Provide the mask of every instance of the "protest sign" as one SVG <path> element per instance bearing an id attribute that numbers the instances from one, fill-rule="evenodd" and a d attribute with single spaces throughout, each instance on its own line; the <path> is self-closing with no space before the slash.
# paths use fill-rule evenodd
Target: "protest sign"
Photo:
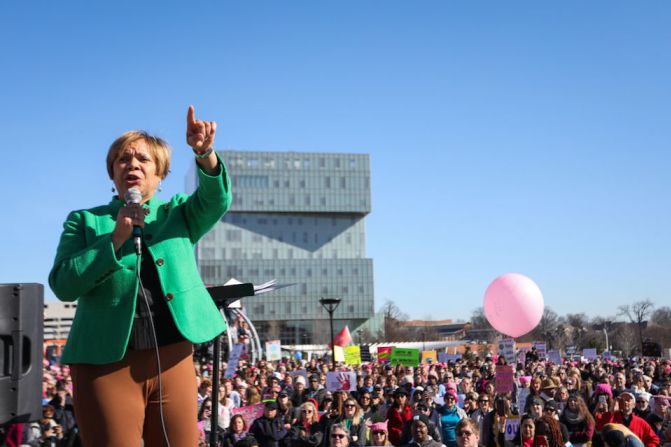
<path id="1" fill-rule="evenodd" d="M 546 351 L 547 353 L 546 347 L 546 343 L 544 342 L 539 341 L 535 341 L 534 340 L 533 345 L 536 349 L 536 353 L 538 356 L 539 360 L 545 360 L 546 358 Z"/>
<path id="2" fill-rule="evenodd" d="M 513 391 L 513 365 L 496 365 L 495 385 L 496 393 L 507 393 Z"/>
<path id="3" fill-rule="evenodd" d="M 597 359 L 597 352 L 596 348 L 584 348 L 583 350 L 583 354 L 582 354 L 588 361 L 592 361 Z"/>
<path id="4" fill-rule="evenodd" d="M 335 391 L 340 391 L 340 390 L 349 392 L 356 390 L 356 373 L 351 371 L 347 372 L 327 372 L 327 390 L 332 392 Z"/>
<path id="5" fill-rule="evenodd" d="M 515 355 L 515 343 L 514 339 L 507 338 L 499 341 L 499 349 L 498 351 L 499 355 L 503 356 L 508 364 L 514 364 L 516 360 Z"/>
<path id="6" fill-rule="evenodd" d="M 231 414 L 234 415 L 240 414 L 245 422 L 247 432 L 251 426 L 253 421 L 264 415 L 264 408 L 265 404 L 262 402 L 248 406 L 245 406 L 232 409 Z"/>
<path id="7" fill-rule="evenodd" d="M 526 347 L 521 347 L 518 349 L 517 358 L 517 362 L 522 364 L 526 364 L 526 353 L 530 351 L 530 348 Z"/>
<path id="8" fill-rule="evenodd" d="M 247 347 L 242 343 L 234 344 L 229 356 L 227 368 L 224 374 L 224 378 L 231 378 L 233 377 L 238 366 L 239 360 L 242 356 Z"/>
<path id="9" fill-rule="evenodd" d="M 372 362 L 371 352 L 370 351 L 370 347 L 367 345 L 360 345 L 360 349 L 361 361 L 364 362 Z"/>
<path id="10" fill-rule="evenodd" d="M 527 398 L 530 394 L 530 390 L 531 389 L 527 388 L 518 387 L 517 392 L 517 400 L 516 398 L 517 406 L 518 410 L 519 408 L 520 413 L 522 413 L 525 407 Z"/>
<path id="11" fill-rule="evenodd" d="M 391 351 L 391 363 L 396 364 L 400 364 L 404 366 L 411 366 L 415 367 L 419 365 L 419 349 L 407 348 L 401 348 L 393 347 Z"/>
<path id="12" fill-rule="evenodd" d="M 335 359 L 336 362 L 344 362 L 345 360 L 344 352 L 343 347 L 335 345 L 334 349 Z"/>
<path id="13" fill-rule="evenodd" d="M 520 427 L 520 417 L 509 417 L 511 418 L 506 418 L 505 431 L 504 437 L 506 441 L 513 441 L 516 437 L 519 431 Z"/>
<path id="14" fill-rule="evenodd" d="M 281 340 L 269 340 L 265 342 L 266 352 L 266 359 L 269 361 L 276 361 L 281 360 Z"/>
<path id="15" fill-rule="evenodd" d="M 438 352 L 438 361 L 442 363 L 447 363 L 451 361 L 455 361 L 461 359 L 463 355 L 459 354 L 449 354 L 444 352 L 440 352 L 439 354 Z"/>
<path id="16" fill-rule="evenodd" d="M 428 364 L 436 363 L 437 359 L 437 354 L 435 350 L 431 350 L 429 351 L 422 351 L 421 356 L 421 363 Z"/>
<path id="17" fill-rule="evenodd" d="M 391 358 L 391 353 L 392 347 L 390 346 L 382 346 L 377 348 L 377 353 L 378 361 L 383 362 L 390 362 Z"/>
<path id="18" fill-rule="evenodd" d="M 561 356 L 560 351 L 556 350 L 549 350 L 547 353 L 547 357 L 549 361 L 557 365 L 561 365 Z"/>
<path id="19" fill-rule="evenodd" d="M 354 345 L 350 346 L 344 347 L 344 363 L 348 365 L 357 365 L 361 364 L 361 354 L 359 345 Z"/>

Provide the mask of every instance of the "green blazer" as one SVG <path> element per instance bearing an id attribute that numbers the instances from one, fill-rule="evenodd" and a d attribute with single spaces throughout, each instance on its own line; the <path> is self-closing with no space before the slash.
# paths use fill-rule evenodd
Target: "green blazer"
<path id="1" fill-rule="evenodd" d="M 49 276 L 49 283 L 56 296 L 63 301 L 78 301 L 75 317 L 61 360 L 65 363 L 107 364 L 120 360 L 125 355 L 134 316 L 138 291 L 137 260 L 131 238 L 115 254 L 111 237 L 118 211 L 125 204 L 116 197 L 109 204 L 90 209 L 71 212 L 65 222 L 53 266 Z M 149 210 L 145 218 L 144 241 L 154 260 L 164 295 L 177 327 L 184 337 L 195 344 L 209 341 L 226 329 L 226 324 L 212 300 L 200 277 L 194 254 L 194 247 L 197 241 L 216 224 L 231 205 L 230 181 L 223 162 L 219 159 L 220 173 L 216 176 L 209 176 L 198 168 L 199 186 L 193 195 L 179 194 L 166 203 L 154 197 L 143 206 Z"/>

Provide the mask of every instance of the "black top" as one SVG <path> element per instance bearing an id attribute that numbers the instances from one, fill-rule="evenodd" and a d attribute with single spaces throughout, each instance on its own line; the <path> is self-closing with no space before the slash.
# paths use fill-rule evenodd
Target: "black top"
<path id="1" fill-rule="evenodd" d="M 143 350 L 154 348 L 154 344 L 150 319 L 153 320 L 158 347 L 186 340 L 176 327 L 163 293 L 154 261 L 143 240 L 142 245 L 141 282 L 138 292 L 135 314 L 128 345 L 128 349 Z M 149 304 L 148 310 L 143 294 L 143 290 Z"/>

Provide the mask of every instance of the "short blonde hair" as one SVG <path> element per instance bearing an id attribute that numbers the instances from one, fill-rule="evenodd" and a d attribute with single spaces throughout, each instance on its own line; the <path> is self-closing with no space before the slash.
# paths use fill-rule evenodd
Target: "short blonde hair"
<path id="1" fill-rule="evenodd" d="M 159 137 L 153 136 L 145 131 L 137 130 L 133 130 L 124 133 L 113 142 L 108 151 L 106 161 L 107 169 L 110 179 L 113 179 L 113 165 L 119 154 L 123 152 L 129 144 L 139 140 L 144 140 L 147 145 L 156 165 L 156 174 L 163 179 L 167 176 L 169 172 L 171 152 L 171 148 L 167 142 Z"/>

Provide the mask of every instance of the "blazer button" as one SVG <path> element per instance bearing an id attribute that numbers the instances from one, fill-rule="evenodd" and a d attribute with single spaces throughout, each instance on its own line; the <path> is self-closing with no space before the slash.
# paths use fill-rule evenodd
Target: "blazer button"
<path id="1" fill-rule="evenodd" d="M 156 264 L 159 266 L 165 265 L 164 264 L 164 260 L 163 258 L 159 258 L 156 260 Z"/>
<path id="2" fill-rule="evenodd" d="M 171 301 L 173 299 L 174 295 L 172 293 L 168 293 L 165 298 L 166 298 L 166 301 Z"/>

